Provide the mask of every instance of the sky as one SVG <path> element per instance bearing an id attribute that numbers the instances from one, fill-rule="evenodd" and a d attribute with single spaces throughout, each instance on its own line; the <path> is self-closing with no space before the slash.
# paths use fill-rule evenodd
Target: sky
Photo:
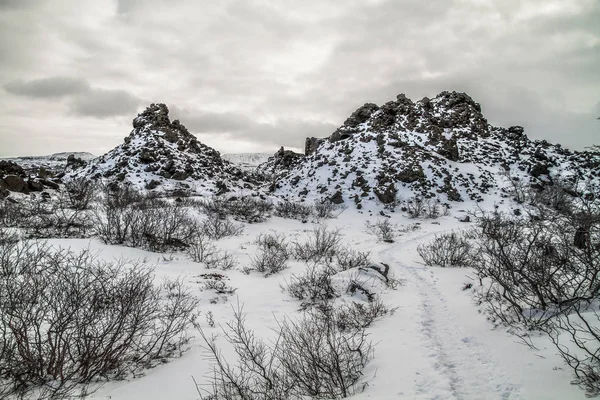
<path id="1" fill-rule="evenodd" d="M 204 143 L 224 153 L 247 152 L 275 152 L 280 146 L 302 150 L 306 136 L 327 137 L 356 109 L 366 102 L 383 104 L 402 92 L 415 101 L 448 90 L 464 91 L 480 104 L 489 122 L 498 126 L 524 125 L 529 138 L 558 142 L 575 151 L 600 142 L 600 25 L 600 0 L 581 0 L 247 0 L 0 0 L 0 156 L 40 155 L 66 151 L 87 151 L 99 156 L 120 144 L 132 129 L 131 120 L 151 102 L 167 103 L 172 118 L 177 118 Z"/>

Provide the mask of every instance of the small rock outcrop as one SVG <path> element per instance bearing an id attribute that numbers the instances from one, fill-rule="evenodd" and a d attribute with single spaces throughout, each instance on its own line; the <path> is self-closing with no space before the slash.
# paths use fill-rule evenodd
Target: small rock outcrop
<path id="1" fill-rule="evenodd" d="M 212 148 L 203 144 L 178 120 L 170 120 L 168 107 L 164 104 L 151 104 L 133 120 L 133 129 L 121 145 L 94 160 L 82 168 L 71 168 L 65 179 L 81 176 L 106 181 L 126 181 L 141 189 L 170 191 L 181 190 L 190 190 L 200 193 L 213 194 L 225 190 L 223 186 L 218 186 L 217 182 L 230 182 L 224 186 L 230 190 L 252 186 L 254 181 L 238 168 L 229 162 L 221 158 L 220 153 Z"/>

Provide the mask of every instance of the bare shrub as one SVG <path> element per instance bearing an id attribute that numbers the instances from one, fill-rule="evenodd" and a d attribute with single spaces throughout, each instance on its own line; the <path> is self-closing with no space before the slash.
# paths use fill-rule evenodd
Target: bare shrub
<path id="1" fill-rule="evenodd" d="M 366 267 L 371 264 L 370 257 L 370 252 L 366 252 L 358 251 L 350 248 L 340 249 L 340 250 L 336 252 L 335 257 L 336 263 L 340 271 L 344 271 L 349 269 L 356 268 Z"/>
<path id="2" fill-rule="evenodd" d="M 228 277 L 220 273 L 204 273 L 197 276 L 203 280 L 197 282 L 202 284 L 202 290 L 210 290 L 214 291 L 218 294 L 232 295 L 237 289 L 230 286 L 227 282 L 229 279 Z"/>
<path id="3" fill-rule="evenodd" d="M 20 208 L 18 226 L 24 229 L 29 237 L 36 238 L 65 237 L 87 237 L 91 231 L 92 226 L 89 212 L 81 209 L 75 209 L 70 206 L 70 202 L 66 194 L 60 193 L 57 198 L 50 201 L 41 201 L 35 198 L 31 198 L 23 201 L 19 204 Z"/>
<path id="4" fill-rule="evenodd" d="M 418 245 L 417 251 L 426 264 L 432 266 L 434 265 L 444 267 L 458 267 L 460 266 L 467 267 L 472 265 L 474 256 L 471 244 L 459 234 L 454 232 L 434 236 L 434 240 L 427 244 Z"/>
<path id="5" fill-rule="evenodd" d="M 165 281 L 160 285 L 155 285 L 152 270 L 142 265 L 123 261 L 110 263 L 97 260 L 87 250 L 79 253 L 51 248 L 45 244 L 33 242 L 10 244 L 0 243 L 1 264 L 0 271 L 0 380 L 17 397 L 26 397 L 42 388 L 62 389 L 72 384 L 86 384 L 99 379 L 118 379 L 162 362 L 183 352 L 189 338 L 187 331 L 195 319 L 197 302 L 180 281 Z"/>
<path id="6" fill-rule="evenodd" d="M 327 199 L 317 200 L 314 203 L 314 209 L 316 218 L 321 219 L 329 219 L 336 218 L 346 209 L 344 205 L 340 204 L 336 204 Z"/>
<path id="7" fill-rule="evenodd" d="M 89 209 L 91 203 L 96 197 L 98 193 L 98 188 L 95 182 L 89 179 L 82 177 L 65 181 L 64 187 L 64 191 L 68 200 L 70 207 L 76 210 L 84 210 Z"/>
<path id="8" fill-rule="evenodd" d="M 180 203 L 153 198 L 145 198 L 126 186 L 115 191 L 108 191 L 95 210 L 94 227 L 99 238 L 106 243 L 124 245 L 143 248 L 153 251 L 162 252 L 172 249 L 182 249 L 187 247 L 197 235 L 199 228 L 198 223 L 186 206 Z"/>
<path id="9" fill-rule="evenodd" d="M 308 265 L 303 274 L 299 275 L 292 275 L 285 288 L 291 297 L 301 301 L 301 308 L 305 309 L 310 307 L 323 305 L 334 299 L 340 295 L 337 289 L 334 287 L 332 277 L 336 273 L 332 268 L 316 264 Z"/>
<path id="10" fill-rule="evenodd" d="M 22 220 L 22 218 L 19 205 L 11 200 L 7 199 L 0 199 L 0 227 L 17 227 Z"/>
<path id="11" fill-rule="evenodd" d="M 201 229 L 202 233 L 212 239 L 218 240 L 229 236 L 235 236 L 240 235 L 243 231 L 245 227 L 241 224 L 237 224 L 227 218 L 222 219 L 219 215 L 213 214 L 209 214 L 208 218 L 202 223 Z"/>
<path id="12" fill-rule="evenodd" d="M 359 327 L 352 329 L 341 330 L 333 319 L 321 318 L 319 311 L 307 312 L 301 319 L 296 321 L 284 320 L 280 327 L 280 360 L 284 369 L 289 375 L 299 393 L 315 398 L 346 398 L 363 389 L 363 370 L 373 356 L 373 347 L 364 329 Z"/>
<path id="13" fill-rule="evenodd" d="M 302 243 L 297 242 L 293 242 L 293 251 L 296 258 L 303 261 L 311 261 L 332 260 L 339 248 L 341 241 L 341 234 L 339 229 L 334 230 L 330 230 L 324 225 L 318 225 L 309 234 L 307 241 Z"/>
<path id="14" fill-rule="evenodd" d="M 286 201 L 282 201 L 275 206 L 275 215 L 284 218 L 295 219 L 303 221 L 307 221 L 314 211 L 313 206 L 298 202 Z"/>
<path id="15" fill-rule="evenodd" d="M 211 388 L 207 390 L 211 399 L 255 399 L 259 400 L 284 399 L 300 400 L 306 398 L 347 398 L 363 388 L 362 371 L 373 356 L 373 347 L 364 329 L 340 330 L 333 320 L 324 318 L 318 313 L 308 313 L 298 320 L 287 319 L 280 323 L 277 332 L 277 340 L 270 344 L 259 338 L 247 328 L 242 310 L 238 308 L 225 333 L 228 340 L 234 347 L 238 358 L 236 365 L 232 366 L 226 361 L 217 347 L 214 338 L 203 335 L 207 350 L 213 362 L 213 368 Z"/>
<path id="16" fill-rule="evenodd" d="M 189 244 L 186 250 L 187 255 L 191 258 L 192 261 L 200 263 L 210 262 L 219 252 L 219 250 L 215 244 L 206 236 L 201 234 L 197 234 L 194 238 Z"/>
<path id="17" fill-rule="evenodd" d="M 318 310 L 323 313 L 323 317 L 331 319 L 341 331 L 364 329 L 368 328 L 378 319 L 386 315 L 394 313 L 396 309 L 391 309 L 383 303 L 379 297 L 375 297 L 372 301 L 366 302 L 352 302 L 349 304 L 345 304 L 337 308 L 322 308 Z"/>
<path id="18" fill-rule="evenodd" d="M 366 222 L 367 231 L 377 237 L 378 240 L 388 243 L 393 243 L 394 239 L 397 235 L 397 230 L 395 226 L 387 219 L 382 219 L 373 224 L 369 221 Z"/>
<path id="19" fill-rule="evenodd" d="M 448 211 L 448 207 L 446 205 L 442 206 L 437 198 L 427 198 L 416 196 L 407 201 L 405 206 L 408 213 L 411 218 L 420 218 L 435 219 L 442 215 L 447 215 Z"/>
<path id="20" fill-rule="evenodd" d="M 475 266 L 481 285 L 475 293 L 477 300 L 486 306 L 487 312 L 494 321 L 510 327 L 511 331 L 529 344 L 528 331 L 535 330 L 546 332 L 554 342 L 561 355 L 577 376 L 577 382 L 592 395 L 600 393 L 600 387 L 597 383 L 600 375 L 600 334 L 598 324 L 597 304 L 600 297 L 600 208 L 593 198 L 578 197 L 572 212 L 551 212 L 548 208 L 532 215 L 516 217 L 504 215 L 498 212 L 482 216 L 480 222 L 482 235 L 478 249 L 479 259 Z"/>
<path id="21" fill-rule="evenodd" d="M 256 241 L 259 248 L 256 256 L 252 258 L 251 268 L 265 275 L 265 277 L 279 272 L 287 268 L 288 268 L 287 262 L 290 256 L 287 243 L 284 236 L 273 233 L 274 234 L 260 234 Z"/>
<path id="22" fill-rule="evenodd" d="M 218 216 L 221 220 L 230 217 L 235 220 L 250 223 L 264 222 L 270 217 L 270 213 L 273 208 L 273 204 L 265 200 L 258 198 L 249 196 L 239 197 L 230 197 L 228 198 L 216 196 L 202 203 L 201 208 L 210 216 Z"/>

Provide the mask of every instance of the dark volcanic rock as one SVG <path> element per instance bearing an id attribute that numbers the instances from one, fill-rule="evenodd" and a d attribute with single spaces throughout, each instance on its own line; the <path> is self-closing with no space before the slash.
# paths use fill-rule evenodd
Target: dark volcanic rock
<path id="1" fill-rule="evenodd" d="M 127 181 L 134 184 L 140 189 L 188 190 L 192 182 L 199 184 L 193 189 L 212 193 L 223 192 L 223 186 L 217 186 L 217 180 L 227 183 L 228 190 L 254 187 L 256 180 L 229 162 L 222 159 L 220 153 L 212 148 L 203 144 L 178 120 L 170 120 L 168 107 L 163 104 L 152 104 L 133 119 L 133 129 L 121 145 L 93 161 L 90 165 L 78 170 L 73 168 L 65 175 L 65 179 L 84 177 L 109 181 Z"/>
<path id="2" fill-rule="evenodd" d="M 16 163 L 11 161 L 4 160 L 0 160 L 0 177 L 2 177 L 8 175 L 14 175 L 23 177 L 27 176 L 23 168 Z"/>
<path id="3" fill-rule="evenodd" d="M 406 201 L 412 196 L 444 202 L 483 201 L 488 195 L 499 202 L 508 197 L 507 170 L 525 185 L 545 185 L 561 179 L 560 175 L 579 177 L 580 181 L 592 181 L 600 186 L 600 154 L 591 152 L 572 152 L 545 141 L 531 141 L 520 126 L 505 128 L 491 126 L 483 115 L 481 106 L 465 93 L 445 91 L 432 98 L 427 98 L 414 102 L 402 94 L 381 106 L 369 103 L 357 109 L 324 143 L 315 138 L 307 138 L 305 145 L 306 157 L 280 174 L 274 193 L 303 201 L 310 195 L 325 196 L 333 188 L 358 205 L 365 206 L 368 201 L 390 204 L 402 198 Z"/>
<path id="4" fill-rule="evenodd" d="M 6 175 L 3 180 L 6 185 L 7 189 L 14 192 L 23 193 L 28 193 L 29 191 L 26 181 L 21 176 L 15 175 Z"/>

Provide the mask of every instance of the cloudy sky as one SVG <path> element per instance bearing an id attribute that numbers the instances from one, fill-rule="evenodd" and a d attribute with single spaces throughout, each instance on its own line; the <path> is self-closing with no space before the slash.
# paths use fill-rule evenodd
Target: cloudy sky
<path id="1" fill-rule="evenodd" d="M 131 129 L 131 119 L 150 102 L 165 102 L 176 117 L 204 142 L 222 152 L 275 151 L 281 146 L 302 149 L 305 136 L 327 136 L 364 102 L 384 103 L 402 92 L 415 100 L 447 90 L 465 91 L 481 104 L 488 121 L 499 126 L 524 125 L 530 137 L 558 142 L 576 150 L 600 141 L 600 93 L 600 0 L 585 0 L 165 0 L 0 0 L 0 156 L 39 155 L 62 151 L 88 151 L 99 155 L 118 145 Z"/>

